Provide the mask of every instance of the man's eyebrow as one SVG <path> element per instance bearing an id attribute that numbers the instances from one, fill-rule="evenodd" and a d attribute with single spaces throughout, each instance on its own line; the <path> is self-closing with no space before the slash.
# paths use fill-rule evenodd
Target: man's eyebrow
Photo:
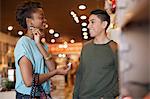
<path id="1" fill-rule="evenodd" d="M 96 19 L 91 19 L 88 21 L 92 21 Z"/>

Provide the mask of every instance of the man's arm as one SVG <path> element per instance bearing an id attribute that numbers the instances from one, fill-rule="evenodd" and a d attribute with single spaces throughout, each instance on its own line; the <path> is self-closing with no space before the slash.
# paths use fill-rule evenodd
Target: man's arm
<path id="1" fill-rule="evenodd" d="M 76 75 L 75 83 L 73 95 L 73 99 L 78 99 L 79 95 L 79 90 L 80 84 L 82 77 L 82 67 L 81 69 L 82 65 L 82 60 L 80 56 L 80 62 Z"/>

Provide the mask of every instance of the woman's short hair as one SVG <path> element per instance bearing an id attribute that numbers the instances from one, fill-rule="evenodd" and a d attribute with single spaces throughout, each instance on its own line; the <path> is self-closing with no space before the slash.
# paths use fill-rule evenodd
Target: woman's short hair
<path id="1" fill-rule="evenodd" d="M 24 4 L 19 5 L 16 11 L 16 21 L 18 21 L 18 22 L 23 28 L 27 28 L 26 19 L 27 18 L 32 18 L 32 13 L 36 11 L 37 8 L 42 8 L 41 4 L 38 2 L 29 1 L 27 2 L 22 3 Z"/>
<path id="2" fill-rule="evenodd" d="M 108 23 L 105 29 L 105 31 L 108 27 L 110 23 L 110 17 L 106 11 L 105 10 L 98 9 L 91 11 L 90 15 L 91 14 L 93 14 L 99 16 L 97 17 L 101 19 L 99 20 L 105 21 L 109 22 Z"/>

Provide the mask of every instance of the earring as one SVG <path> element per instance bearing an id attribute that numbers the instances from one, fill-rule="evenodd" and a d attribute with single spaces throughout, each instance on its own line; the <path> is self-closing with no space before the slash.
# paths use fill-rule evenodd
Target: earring
<path id="1" fill-rule="evenodd" d="M 31 30 L 35 27 L 32 26 L 28 26 L 28 29 Z"/>

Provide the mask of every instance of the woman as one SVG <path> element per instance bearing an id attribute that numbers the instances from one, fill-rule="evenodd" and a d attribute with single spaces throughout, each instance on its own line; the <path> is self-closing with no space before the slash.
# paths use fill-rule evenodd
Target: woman
<path id="1" fill-rule="evenodd" d="M 23 28 L 27 29 L 27 30 L 26 34 L 19 39 L 16 45 L 14 54 L 15 56 L 16 76 L 16 83 L 15 87 L 16 91 L 16 98 L 18 99 L 25 98 L 29 98 L 30 96 L 32 83 L 33 77 L 33 73 L 38 73 L 39 75 L 39 82 L 37 83 L 41 84 L 46 94 L 50 95 L 50 84 L 49 79 L 55 75 L 66 75 L 69 69 L 65 67 L 63 68 L 55 69 L 55 65 L 52 59 L 52 55 L 47 52 L 48 48 L 46 44 L 41 43 L 41 39 L 45 36 L 44 31 L 46 23 L 47 22 L 44 15 L 43 9 L 40 3 L 36 2 L 32 2 L 30 1 L 25 3 L 19 7 L 18 8 L 16 12 L 16 19 Z"/>

